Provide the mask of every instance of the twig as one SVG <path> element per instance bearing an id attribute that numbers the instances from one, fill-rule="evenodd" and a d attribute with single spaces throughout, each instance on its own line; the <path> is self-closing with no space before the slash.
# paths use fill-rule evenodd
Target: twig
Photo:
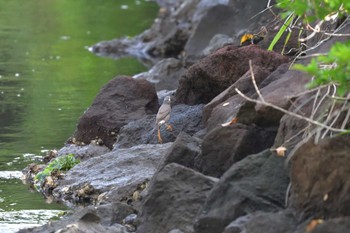
<path id="1" fill-rule="evenodd" d="M 253 61 L 249 60 L 249 69 L 251 74 L 251 78 L 256 92 L 261 100 L 265 102 L 263 97 L 256 83 L 255 77 L 252 66 L 252 62 Z"/>
<path id="2" fill-rule="evenodd" d="M 310 123 L 330 130 L 336 132 L 347 132 L 346 130 L 330 127 L 324 124 L 314 120 L 289 111 L 270 103 L 263 101 L 256 100 L 248 97 L 241 92 L 238 88 L 235 88 L 235 90 L 240 96 L 249 101 L 252 102 L 259 104 L 263 104 L 264 105 L 272 108 L 282 112 L 289 115 L 293 116 L 297 118 L 302 119 Z"/>

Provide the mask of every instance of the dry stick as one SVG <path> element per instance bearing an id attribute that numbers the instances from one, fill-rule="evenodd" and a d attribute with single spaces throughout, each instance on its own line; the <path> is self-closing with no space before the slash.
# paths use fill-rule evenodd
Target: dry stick
<path id="1" fill-rule="evenodd" d="M 256 100 L 248 97 L 241 92 L 238 88 L 235 88 L 235 90 L 240 96 L 249 101 L 252 102 L 270 107 L 277 110 L 289 115 L 293 116 L 297 118 L 302 119 L 310 123 L 324 128 L 335 132 L 347 132 L 346 130 L 330 127 L 324 124 L 314 120 L 289 111 L 270 103 L 263 101 Z"/>

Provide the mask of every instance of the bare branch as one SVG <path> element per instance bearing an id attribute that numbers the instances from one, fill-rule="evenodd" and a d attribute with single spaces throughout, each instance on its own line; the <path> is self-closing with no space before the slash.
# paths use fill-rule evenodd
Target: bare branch
<path id="1" fill-rule="evenodd" d="M 250 98 L 242 93 L 238 88 L 235 88 L 235 90 L 240 96 L 249 101 L 252 102 L 259 104 L 263 104 L 264 105 L 272 108 L 282 112 L 289 115 L 293 116 L 297 118 L 302 119 L 314 125 L 316 125 L 335 132 L 347 132 L 347 130 L 340 129 L 331 127 L 319 122 L 314 120 L 289 111 L 282 108 L 273 104 L 263 101 L 263 100 L 261 101 Z"/>

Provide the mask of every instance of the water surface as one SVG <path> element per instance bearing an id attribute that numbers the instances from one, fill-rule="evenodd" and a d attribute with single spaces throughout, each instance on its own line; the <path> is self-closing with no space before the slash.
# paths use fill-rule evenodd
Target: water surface
<path id="1" fill-rule="evenodd" d="M 74 131 L 78 118 L 91 103 L 101 87 L 112 78 L 118 75 L 132 75 L 146 70 L 139 62 L 131 58 L 116 60 L 98 57 L 88 52 L 86 48 L 102 40 L 107 40 L 124 36 L 134 36 L 150 26 L 155 18 L 157 10 L 156 4 L 151 2 L 128 0 L 22 0 L 0 0 L 0 232 L 13 232 L 20 226 L 26 226 L 44 223 L 64 207 L 56 204 L 47 204 L 41 195 L 32 191 L 18 179 L 19 173 L 27 164 L 39 160 L 46 150 L 62 147 L 64 142 Z"/>

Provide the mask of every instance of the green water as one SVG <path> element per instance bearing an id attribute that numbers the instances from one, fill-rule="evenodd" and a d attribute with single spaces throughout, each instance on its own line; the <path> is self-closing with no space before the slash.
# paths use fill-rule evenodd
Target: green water
<path id="1" fill-rule="evenodd" d="M 36 218 L 42 214 L 42 209 L 59 210 L 62 206 L 51 204 L 46 204 L 41 195 L 31 191 L 18 180 L 18 173 L 2 176 L 1 171 L 21 171 L 28 163 L 39 160 L 45 150 L 63 147 L 64 142 L 74 131 L 78 119 L 90 104 L 101 87 L 109 80 L 118 75 L 132 75 L 146 70 L 139 62 L 131 58 L 116 60 L 98 57 L 88 52 L 87 47 L 100 41 L 125 36 L 135 36 L 151 25 L 156 15 L 157 7 L 155 3 L 141 0 L 0 0 L 0 229 L 2 233 L 5 225 L 9 229 L 20 224 L 42 224 L 42 218 Z M 38 214 L 32 222 L 25 217 L 22 223 L 16 214 L 28 216 L 28 210 L 36 210 Z M 29 215 L 35 215 L 31 211 Z M 11 223 L 15 224 L 8 227 Z"/>

